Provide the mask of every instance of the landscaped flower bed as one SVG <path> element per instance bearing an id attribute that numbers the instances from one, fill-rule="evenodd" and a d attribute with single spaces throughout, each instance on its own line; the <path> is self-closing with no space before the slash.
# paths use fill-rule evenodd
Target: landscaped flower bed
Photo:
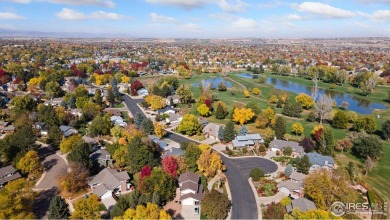
<path id="1" fill-rule="evenodd" d="M 255 184 L 258 195 L 258 196 L 263 197 L 269 197 L 274 195 L 278 192 L 277 185 L 277 181 L 264 178 L 263 178 Z"/>

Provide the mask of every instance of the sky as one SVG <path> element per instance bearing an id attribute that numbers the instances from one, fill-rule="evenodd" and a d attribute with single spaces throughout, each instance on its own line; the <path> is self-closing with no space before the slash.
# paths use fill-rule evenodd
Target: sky
<path id="1" fill-rule="evenodd" d="M 158 38 L 241 38 L 245 37 L 268 38 L 319 38 L 342 37 L 390 37 L 390 0 L 320 0 L 316 1 L 282 0 L 133 0 L 0 0 L 0 31 L 5 29 L 29 31 L 78 33 L 87 33 L 92 36 L 105 34 L 109 37 L 118 36 Z"/>

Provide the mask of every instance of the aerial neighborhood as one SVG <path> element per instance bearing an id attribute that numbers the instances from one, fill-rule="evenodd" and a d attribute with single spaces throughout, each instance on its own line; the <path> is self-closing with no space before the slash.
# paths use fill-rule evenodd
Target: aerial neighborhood
<path id="1" fill-rule="evenodd" d="M 232 41 L 221 39 L 211 41 L 190 39 L 177 41 L 141 40 L 121 41 L 61 39 L 26 40 L 25 39 L 0 39 L 0 197 L 2 201 L 0 218 L 5 219 L 226 219 L 336 219 L 332 203 L 369 203 L 369 210 L 341 216 L 354 219 L 381 218 L 373 212 L 376 204 L 390 200 L 390 168 L 388 159 L 390 152 L 390 54 L 388 48 L 376 45 L 389 45 L 389 40 L 373 39 L 303 40 L 249 39 Z M 332 46 L 341 41 L 343 46 Z"/>

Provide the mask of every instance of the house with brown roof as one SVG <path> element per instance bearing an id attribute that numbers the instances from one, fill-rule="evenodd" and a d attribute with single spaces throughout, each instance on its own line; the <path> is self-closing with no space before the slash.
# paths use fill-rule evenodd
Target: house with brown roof
<path id="1" fill-rule="evenodd" d="M 186 172 L 180 175 L 179 180 L 180 196 L 181 204 L 184 205 L 199 205 L 200 201 L 204 198 L 204 193 L 202 187 L 200 183 L 200 177 L 199 175 L 189 171 Z"/>

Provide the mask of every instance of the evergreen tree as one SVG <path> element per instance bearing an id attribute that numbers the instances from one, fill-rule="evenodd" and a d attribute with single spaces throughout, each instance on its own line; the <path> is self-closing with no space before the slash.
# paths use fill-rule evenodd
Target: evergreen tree
<path id="1" fill-rule="evenodd" d="M 234 123 L 231 121 L 229 121 L 226 125 L 224 133 L 224 138 L 225 142 L 229 142 L 233 140 L 235 137 Z"/>
<path id="2" fill-rule="evenodd" d="M 297 171 L 305 174 L 308 174 L 310 168 L 312 164 L 311 164 L 308 156 L 306 155 L 305 154 L 302 158 L 298 159 L 298 162 L 296 164 Z"/>
<path id="3" fill-rule="evenodd" d="M 115 97 L 111 88 L 108 88 L 107 91 L 107 95 L 106 99 L 109 103 L 109 107 L 113 107 L 113 106 L 115 102 Z"/>
<path id="4" fill-rule="evenodd" d="M 276 107 L 278 108 L 282 108 L 283 107 L 283 103 L 282 99 L 278 99 L 278 101 Z"/>
<path id="5" fill-rule="evenodd" d="M 170 97 L 170 106 L 175 106 L 174 102 L 172 97 Z"/>
<path id="6" fill-rule="evenodd" d="M 140 128 L 141 124 L 145 119 L 145 117 L 141 112 L 137 112 L 134 117 L 134 122 L 137 127 Z"/>
<path id="7" fill-rule="evenodd" d="M 276 120 L 275 125 L 275 129 L 274 127 L 275 132 L 275 136 L 279 139 L 283 139 L 284 136 L 286 132 L 286 122 L 284 118 L 282 117 L 278 117 Z"/>
<path id="8" fill-rule="evenodd" d="M 160 208 L 162 204 L 161 203 L 161 199 L 160 195 L 158 191 L 154 191 L 152 197 L 152 203 L 153 203 L 159 206 Z"/>
<path id="9" fill-rule="evenodd" d="M 93 99 L 95 103 L 101 106 L 103 103 L 103 98 L 101 92 L 100 88 L 99 90 L 98 88 L 95 92 Z"/>
<path id="10" fill-rule="evenodd" d="M 234 110 L 235 112 L 236 106 L 233 106 L 232 111 L 230 115 L 230 117 L 233 121 Z"/>
<path id="11" fill-rule="evenodd" d="M 117 96 L 120 96 L 119 91 L 117 85 L 117 81 L 115 77 L 114 76 L 111 82 L 111 86 L 113 95 L 116 99 Z"/>
<path id="12" fill-rule="evenodd" d="M 75 96 L 72 95 L 70 98 L 69 103 L 69 107 L 72 109 L 76 108 L 76 100 Z"/>
<path id="13" fill-rule="evenodd" d="M 150 121 L 152 120 L 148 118 L 144 120 L 143 120 L 140 126 L 140 128 L 144 129 L 144 131 L 148 134 L 154 134 L 154 126 L 152 121 Z"/>
<path id="14" fill-rule="evenodd" d="M 248 131 L 245 125 L 242 125 L 239 132 L 239 135 L 245 135 L 249 132 Z"/>
<path id="15" fill-rule="evenodd" d="M 221 125 L 218 131 L 218 138 L 221 142 L 225 142 L 225 140 L 224 136 L 225 130 L 224 129 Z"/>
<path id="16" fill-rule="evenodd" d="M 260 65 L 260 73 L 264 73 L 264 69 L 263 65 Z"/>
<path id="17" fill-rule="evenodd" d="M 390 120 L 386 120 L 382 125 L 382 131 L 384 139 L 389 140 L 390 138 Z M 389 93 L 390 95 L 390 92 Z"/>
<path id="18" fill-rule="evenodd" d="M 57 195 L 51 199 L 49 207 L 48 219 L 68 219 L 68 218 L 70 215 L 68 207 L 68 205 L 65 200 L 61 197 Z"/>
<path id="19" fill-rule="evenodd" d="M 287 177 L 288 177 L 292 174 L 293 170 L 293 168 L 291 164 L 288 164 L 285 169 L 285 172 L 284 172 Z"/>
<path id="20" fill-rule="evenodd" d="M 219 104 L 218 105 L 216 111 L 216 118 L 219 119 L 224 119 L 225 117 L 225 113 L 222 106 Z"/>

